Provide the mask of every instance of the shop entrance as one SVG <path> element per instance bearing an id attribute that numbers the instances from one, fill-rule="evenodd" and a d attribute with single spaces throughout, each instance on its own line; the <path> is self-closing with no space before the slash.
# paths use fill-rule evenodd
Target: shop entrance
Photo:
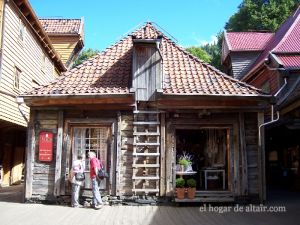
<path id="1" fill-rule="evenodd" d="M 91 182 L 89 173 L 90 173 L 88 154 L 88 152 L 93 151 L 95 152 L 97 157 L 101 162 L 104 167 L 108 172 L 111 164 L 110 160 L 110 151 L 109 151 L 111 144 L 111 131 L 110 127 L 106 126 L 102 126 L 100 127 L 73 127 L 72 160 L 76 159 L 79 154 L 86 154 L 85 165 L 85 189 L 91 189 Z M 107 179 L 103 179 L 100 184 L 100 190 L 108 190 L 108 184 Z"/>
<path id="2" fill-rule="evenodd" d="M 230 132 L 228 128 L 205 128 L 201 129 L 176 129 L 176 177 L 181 176 L 186 180 L 191 178 L 195 179 L 197 184 L 196 189 L 198 191 L 222 191 L 229 190 L 229 173 L 228 175 L 229 167 Z M 190 166 L 182 166 L 182 159 L 186 159 L 190 162 Z"/>

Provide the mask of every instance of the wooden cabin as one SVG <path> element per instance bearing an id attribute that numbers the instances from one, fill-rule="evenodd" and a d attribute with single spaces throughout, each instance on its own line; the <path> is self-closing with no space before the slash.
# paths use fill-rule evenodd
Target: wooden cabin
<path id="1" fill-rule="evenodd" d="M 95 151 L 109 173 L 109 178 L 100 183 L 102 191 L 110 195 L 130 197 L 150 195 L 176 199 L 175 188 L 175 180 L 182 175 L 184 179 L 193 178 L 197 181 L 197 198 L 191 201 L 217 201 L 221 202 L 236 201 L 240 199 L 263 199 L 264 166 L 262 159 L 264 148 L 258 136 L 258 127 L 264 120 L 263 110 L 268 104 L 270 96 L 247 84 L 234 79 L 188 53 L 160 31 L 151 23 L 147 23 L 99 54 L 67 72 L 58 80 L 48 85 L 35 88 L 21 95 L 32 111 L 29 124 L 26 169 L 26 199 L 49 199 L 70 194 L 70 185 L 67 179 L 72 161 L 79 154 Z M 192 166 L 193 174 L 180 174 L 177 164 L 180 156 L 185 153 L 192 155 Z M 85 189 L 90 190 L 89 165 L 86 161 L 86 174 Z M 46 135 L 49 142 L 45 148 Z"/>
<path id="2" fill-rule="evenodd" d="M 228 72 L 232 71 L 233 76 L 243 81 L 274 95 L 276 101 L 273 102 L 274 108 L 279 114 L 274 116 L 274 121 L 266 127 L 266 161 L 267 183 L 270 188 L 278 188 L 300 190 L 300 169 L 299 165 L 300 157 L 300 144 L 299 140 L 300 130 L 299 120 L 300 76 L 300 59 L 299 55 L 300 49 L 299 45 L 300 7 L 278 28 L 275 33 L 244 32 L 226 32 L 223 42 L 222 61 Z M 267 113 L 268 117 L 267 123 L 272 120 L 269 109 Z M 243 59 L 236 56 L 243 54 Z M 247 67 L 243 67 L 243 63 L 247 63 Z M 245 57 L 249 60 L 244 60 Z"/>
<path id="3" fill-rule="evenodd" d="M 39 19 L 44 29 L 48 35 L 51 41 L 53 46 L 60 56 L 62 61 L 67 68 L 71 68 L 75 60 L 84 46 L 84 23 L 83 18 L 79 19 L 62 19 L 49 18 L 45 19 Z"/>
<path id="4" fill-rule="evenodd" d="M 0 0 L 0 42 L 1 46 L 0 59 L 0 156 L 1 177 L 0 185 L 5 186 L 21 182 L 24 168 L 24 164 L 26 140 L 26 129 L 29 116 L 29 109 L 17 96 L 21 93 L 33 87 L 46 84 L 58 77 L 61 72 L 66 71 L 66 69 L 52 45 L 49 38 L 43 29 L 28 1 L 24 0 L 6 1 Z"/>

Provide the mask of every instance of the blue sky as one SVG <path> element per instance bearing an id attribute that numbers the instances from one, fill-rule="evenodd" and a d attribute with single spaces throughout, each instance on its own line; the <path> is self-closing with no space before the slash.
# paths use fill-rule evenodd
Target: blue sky
<path id="1" fill-rule="evenodd" d="M 154 0 L 150 1 L 134 0 L 34 0 L 29 0 L 38 17 L 47 18 L 51 17 L 60 18 L 79 18 L 84 17 L 85 27 L 85 48 L 92 48 L 102 50 L 114 43 L 125 33 L 131 30 L 139 24 L 152 20 L 178 40 L 178 44 L 184 47 L 198 45 L 204 42 L 210 42 L 217 33 L 224 28 L 224 26 L 229 17 L 236 12 L 238 6 L 242 0 Z"/>

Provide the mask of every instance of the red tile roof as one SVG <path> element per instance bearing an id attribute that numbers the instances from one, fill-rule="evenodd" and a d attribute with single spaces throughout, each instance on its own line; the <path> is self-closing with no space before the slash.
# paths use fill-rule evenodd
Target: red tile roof
<path id="1" fill-rule="evenodd" d="M 249 32 L 248 32 L 225 32 L 225 38 L 227 39 L 227 43 L 230 51 L 260 51 L 264 50 L 266 46 L 274 34 L 272 33 Z"/>
<path id="2" fill-rule="evenodd" d="M 48 34 L 79 34 L 80 32 L 82 20 L 80 19 L 39 19 L 43 27 Z"/>
<path id="3" fill-rule="evenodd" d="M 285 68 L 288 69 L 300 69 L 300 55 L 277 55 L 278 62 Z"/>
<path id="4" fill-rule="evenodd" d="M 63 77 L 45 86 L 41 86 L 25 93 L 24 96 L 29 95 L 39 96 L 50 95 L 89 95 L 122 94 L 129 94 L 129 89 L 131 85 L 132 67 L 133 38 L 152 39 L 159 37 L 162 33 L 155 28 L 151 23 L 147 24 L 97 55 L 80 65 L 65 73 Z M 198 95 L 208 95 L 231 96 L 235 95 L 242 96 L 256 96 L 264 94 L 261 91 L 245 83 L 241 82 L 226 75 L 213 67 L 193 56 L 177 45 L 173 41 L 163 34 L 160 48 L 163 56 L 163 73 L 164 77 L 163 90 L 163 94 Z"/>

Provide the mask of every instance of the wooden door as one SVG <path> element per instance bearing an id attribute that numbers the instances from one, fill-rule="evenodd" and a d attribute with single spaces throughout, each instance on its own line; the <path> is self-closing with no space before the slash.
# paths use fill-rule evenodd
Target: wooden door
<path id="1" fill-rule="evenodd" d="M 160 58 L 159 54 L 157 50 L 154 46 L 148 45 L 150 46 L 136 46 L 134 51 L 133 64 L 133 75 L 134 73 L 133 82 L 133 86 L 136 92 L 135 95 L 137 101 L 155 101 L 155 95 L 156 89 L 161 87 L 160 80 L 161 75 L 160 66 Z"/>

